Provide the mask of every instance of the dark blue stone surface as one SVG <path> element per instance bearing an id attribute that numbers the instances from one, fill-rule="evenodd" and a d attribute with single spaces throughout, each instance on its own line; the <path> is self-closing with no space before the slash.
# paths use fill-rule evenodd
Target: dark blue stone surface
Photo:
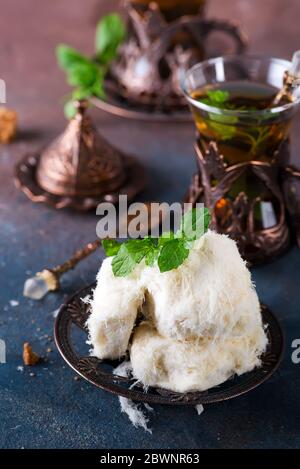
<path id="1" fill-rule="evenodd" d="M 8 363 L 0 365 L 0 448 L 233 448 L 284 448 L 300 446 L 300 365 L 293 364 L 291 358 L 293 340 L 300 337 L 300 251 L 295 247 L 284 257 L 271 264 L 255 269 L 253 275 L 261 301 L 266 302 L 280 320 L 286 337 L 285 356 L 280 369 L 268 382 L 246 395 L 221 404 L 207 406 L 200 418 L 194 408 L 177 408 L 157 406 L 151 416 L 152 435 L 133 427 L 121 412 L 117 398 L 94 387 L 83 380 L 74 380 L 75 374 L 63 361 L 53 344 L 53 313 L 66 297 L 94 280 L 103 254 L 100 250 L 63 278 L 61 291 L 37 302 L 22 298 L 24 279 L 46 266 L 50 267 L 68 258 L 75 250 L 94 238 L 97 218 L 93 213 L 81 214 L 69 211 L 57 212 L 42 205 L 34 205 L 15 189 L 13 182 L 13 167 L 26 151 L 39 149 L 65 126 L 58 101 L 63 92 L 63 77 L 56 69 L 53 48 L 57 42 L 64 41 L 89 51 L 94 23 L 90 18 L 93 7 L 101 14 L 101 2 L 77 2 L 72 15 L 66 1 L 53 1 L 47 11 L 37 2 L 27 0 L 22 3 L 19 20 L 14 17 L 13 1 L 5 1 L 0 21 L 0 29 L 6 41 L 2 59 L 3 77 L 7 80 L 9 103 L 19 111 L 21 135 L 15 144 L 0 147 L 0 338 L 6 341 Z M 149 173 L 149 187 L 138 200 L 178 201 L 183 196 L 195 167 L 193 148 L 193 125 L 165 125 L 121 120 L 93 111 L 98 128 L 110 141 L 124 150 L 138 155 Z M 288 56 L 294 46 L 292 32 L 286 32 L 282 39 L 265 30 L 265 21 L 272 21 L 272 12 L 262 8 L 262 18 L 253 17 L 252 10 L 239 9 L 242 20 L 250 18 L 249 28 L 255 38 L 256 51 Z M 38 353 L 47 357 L 47 362 L 22 372 L 17 369 L 22 365 L 22 345 L 27 340 Z M 215 2 L 220 9 L 217 14 L 224 17 L 236 12 L 237 2 L 230 2 L 222 9 L 223 2 Z M 296 149 L 300 147 L 299 119 L 294 133 L 293 160 L 299 161 Z M 36 19 L 47 18 L 47 32 L 35 30 Z M 275 1 L 274 26 L 279 28 L 278 13 L 283 2 Z M 287 15 L 295 16 L 297 1 L 290 1 Z M 17 46 L 21 41 L 28 58 L 23 60 Z M 24 38 L 21 21 L 25 18 L 29 33 Z M 13 20 L 18 22 L 13 32 L 9 26 Z M 16 307 L 10 304 L 11 299 L 20 302 Z M 102 2 L 107 11 L 111 2 Z M 34 7 L 35 15 L 27 13 Z M 263 3 L 256 1 L 256 9 Z M 22 87 L 26 77 L 26 87 Z"/>

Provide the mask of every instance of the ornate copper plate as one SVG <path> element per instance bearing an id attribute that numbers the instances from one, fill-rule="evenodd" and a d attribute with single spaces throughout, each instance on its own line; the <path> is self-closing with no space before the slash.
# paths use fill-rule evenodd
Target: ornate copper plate
<path id="1" fill-rule="evenodd" d="M 72 208 L 83 211 L 86 211 L 96 207 L 102 201 L 116 203 L 120 194 L 127 194 L 129 200 L 133 199 L 136 195 L 144 189 L 146 180 L 145 172 L 143 168 L 134 157 L 124 156 L 125 169 L 127 169 L 127 177 L 122 186 L 115 191 L 108 192 L 102 195 L 94 197 L 62 196 L 52 194 L 41 188 L 37 182 L 36 177 L 36 173 L 40 154 L 27 154 L 16 167 L 15 174 L 15 182 L 18 188 L 20 188 L 31 201 L 45 203 L 52 206 L 57 209 L 67 208 Z"/>
<path id="2" fill-rule="evenodd" d="M 107 80 L 105 90 L 107 99 L 103 100 L 95 97 L 91 98 L 91 101 L 97 108 L 110 114 L 124 118 L 147 121 L 170 122 L 192 122 L 192 116 L 187 106 L 181 110 L 174 110 L 170 109 L 169 112 L 163 112 L 150 110 L 147 106 L 142 103 L 134 103 L 130 102 L 121 95 L 113 92 L 111 84 L 114 83 Z"/>
<path id="3" fill-rule="evenodd" d="M 210 389 L 204 392 L 176 393 L 160 388 L 148 388 L 147 392 L 138 384 L 134 385 L 135 381 L 133 378 L 126 378 L 113 375 L 112 370 L 120 363 L 106 360 L 102 361 L 88 355 L 88 347 L 85 343 L 87 338 L 85 324 L 89 314 L 89 305 L 83 302 L 82 299 L 92 294 L 96 284 L 92 284 L 73 295 L 66 303 L 62 305 L 56 318 L 54 332 L 56 344 L 64 360 L 81 376 L 94 385 L 109 392 L 137 401 L 155 404 L 182 405 L 192 405 L 214 403 L 234 398 L 251 390 L 264 382 L 278 369 L 283 353 L 283 336 L 281 328 L 277 320 L 266 305 L 261 306 L 263 322 L 267 328 L 269 343 L 266 351 L 262 357 L 262 363 L 261 367 L 240 376 L 236 376 L 219 386 Z M 79 328 L 83 336 L 80 345 L 79 337 L 75 341 L 74 337 Z"/>

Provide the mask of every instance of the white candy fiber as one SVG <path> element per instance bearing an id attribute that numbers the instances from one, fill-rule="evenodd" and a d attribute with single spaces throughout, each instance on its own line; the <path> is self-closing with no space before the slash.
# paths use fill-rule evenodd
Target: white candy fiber
<path id="1" fill-rule="evenodd" d="M 240 255 L 234 241 L 225 236 L 209 231 L 196 242 L 187 259 L 179 268 L 165 273 L 160 273 L 157 266 L 147 267 L 143 263 L 136 268 L 132 274 L 124 278 L 114 277 L 111 266 L 111 257 L 104 261 L 97 277 L 97 285 L 92 302 L 92 313 L 88 321 L 88 325 L 94 356 L 114 359 L 124 355 L 128 349 L 130 339 L 138 312 L 143 311 L 145 321 L 134 330 L 130 351 L 133 375 L 145 385 L 158 386 L 175 391 L 182 392 L 207 389 L 225 381 L 234 374 L 241 374 L 252 369 L 260 364 L 260 356 L 266 348 L 267 340 L 262 323 L 258 298 L 252 283 L 250 273 Z"/>

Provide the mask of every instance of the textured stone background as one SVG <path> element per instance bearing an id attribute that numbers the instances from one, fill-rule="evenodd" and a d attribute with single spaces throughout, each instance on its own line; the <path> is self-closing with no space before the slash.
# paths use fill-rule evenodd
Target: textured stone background
<path id="1" fill-rule="evenodd" d="M 92 281 L 100 264 L 101 251 L 81 264 L 79 268 L 65 276 L 62 291 L 39 302 L 32 302 L 22 297 L 23 282 L 28 275 L 69 257 L 75 249 L 95 237 L 96 216 L 92 213 L 83 215 L 69 211 L 56 212 L 41 205 L 34 205 L 15 189 L 13 182 L 13 167 L 25 152 L 39 149 L 54 137 L 65 125 L 59 99 L 67 91 L 63 75 L 57 68 L 53 51 L 58 42 L 69 43 L 86 52 L 92 53 L 94 28 L 99 16 L 115 8 L 117 2 L 94 0 L 53 0 L 49 2 L 37 0 L 0 0 L 0 76 L 7 81 L 8 104 L 18 110 L 20 121 L 20 134 L 15 144 L 0 147 L 0 337 L 7 343 L 7 364 L 0 366 L 0 447 L 21 448 L 137 448 L 294 447 L 300 445 L 300 379 L 300 367 L 291 363 L 291 341 L 300 336 L 299 282 L 300 252 L 295 248 L 282 259 L 253 272 L 261 300 L 267 303 L 281 320 L 286 336 L 286 354 L 281 368 L 270 381 L 249 394 L 232 401 L 206 407 L 200 418 L 192 408 L 157 407 L 152 418 L 153 436 L 131 427 L 125 415 L 121 415 L 117 398 L 101 391 L 81 380 L 75 381 L 73 372 L 64 363 L 52 343 L 53 352 L 48 354 L 49 363 L 34 368 L 36 376 L 31 377 L 27 369 L 22 373 L 16 369 L 21 363 L 22 342 L 29 340 L 38 352 L 44 355 L 48 346 L 47 336 L 52 335 L 53 313 L 66 296 Z M 194 130 L 192 125 L 166 125 L 122 120 L 93 110 L 99 130 L 122 149 L 137 154 L 149 172 L 150 184 L 142 199 L 178 201 L 184 193 L 195 166 L 192 146 Z M 238 20 L 251 37 L 250 52 L 289 58 L 293 50 L 299 47 L 299 23 L 300 5 L 298 0 L 210 0 L 208 16 Z M 297 151 L 300 146 L 299 117 L 294 131 L 293 160 L 300 163 Z M 10 299 L 19 301 L 18 306 L 11 306 Z"/>

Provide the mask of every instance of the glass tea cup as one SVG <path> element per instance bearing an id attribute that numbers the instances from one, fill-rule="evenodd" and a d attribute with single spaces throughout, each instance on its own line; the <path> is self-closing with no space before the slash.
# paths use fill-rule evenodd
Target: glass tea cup
<path id="1" fill-rule="evenodd" d="M 217 143 L 219 154 L 223 155 L 225 164 L 229 167 L 242 163 L 253 162 L 272 165 L 283 142 L 289 138 L 290 125 L 294 115 L 300 106 L 300 89 L 295 90 L 292 100 L 287 100 L 280 105 L 272 108 L 272 101 L 283 84 L 284 73 L 291 68 L 291 63 L 282 59 L 245 56 L 227 56 L 208 60 L 196 65 L 187 71 L 182 78 L 182 89 L 190 106 L 199 135 L 200 142 L 205 148 L 210 141 Z M 255 231 L 274 228 L 284 216 L 277 199 L 262 178 L 257 177 L 250 167 L 237 180 L 233 181 L 229 190 L 214 208 L 216 216 L 219 220 L 219 226 L 225 226 L 228 220 L 232 220 L 232 208 L 239 195 L 245 194 L 253 209 L 251 224 Z"/>
<path id="2" fill-rule="evenodd" d="M 200 137 L 205 142 L 212 141 L 216 142 L 227 163 L 232 164 L 253 160 L 267 161 L 272 158 L 282 142 L 288 137 L 291 120 L 300 103 L 300 91 L 296 92 L 293 101 L 276 107 L 260 108 L 265 97 L 266 103 L 282 87 L 284 74 L 291 66 L 291 62 L 280 59 L 240 56 L 228 56 L 208 60 L 196 65 L 187 71 L 182 83 L 182 88 L 191 108 Z M 218 102 L 217 96 L 212 105 L 206 100 L 201 101 L 201 95 L 216 89 L 236 93 L 235 87 L 243 88 L 243 83 L 247 85 L 247 90 L 239 89 L 241 95 L 245 91 L 253 96 L 252 107 L 246 105 L 240 98 L 240 105 L 227 109 L 226 102 Z M 257 98 L 258 107 L 254 105 Z"/>

